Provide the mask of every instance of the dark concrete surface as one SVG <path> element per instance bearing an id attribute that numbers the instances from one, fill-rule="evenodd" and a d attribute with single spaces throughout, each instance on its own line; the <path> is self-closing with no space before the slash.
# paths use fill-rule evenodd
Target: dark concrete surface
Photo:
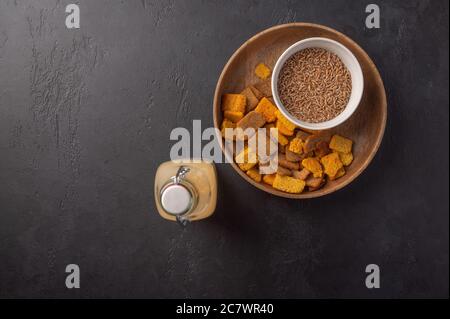
<path id="1" fill-rule="evenodd" d="M 366 29 L 364 25 L 366 1 L 80 1 L 81 29 L 69 31 L 65 26 L 65 7 L 71 0 L 14 1 L 2 0 L 0 4 L 0 297 L 62 297 L 67 298 L 118 297 L 448 297 L 449 162 L 448 139 L 449 100 L 448 1 L 374 1 L 381 7 L 381 30 Z M 171 128 L 182 126 L 192 128 L 192 119 L 201 119 L 204 126 L 212 126 L 212 99 L 217 79 L 228 58 L 247 38 L 270 26 L 293 21 L 314 22 L 330 26 L 350 36 L 368 52 L 380 70 L 388 93 L 388 122 L 385 138 L 372 164 L 353 184 L 336 193 L 316 200 L 294 201 L 270 196 L 243 182 L 227 163 L 218 165 L 220 194 L 215 216 L 181 230 L 177 224 L 164 221 L 154 210 L 153 177 L 158 164 L 169 158 Z M 381 289 L 370 290 L 365 287 L 365 267 L 372 262 L 381 266 Z M 65 288 L 65 265 L 77 263 L 81 270 L 81 289 Z"/>

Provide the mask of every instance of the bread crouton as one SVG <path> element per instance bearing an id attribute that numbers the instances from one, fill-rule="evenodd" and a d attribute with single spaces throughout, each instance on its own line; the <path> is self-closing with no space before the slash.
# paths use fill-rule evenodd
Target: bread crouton
<path id="1" fill-rule="evenodd" d="M 266 79 L 270 76 L 271 72 L 270 68 L 268 67 L 263 63 L 260 63 L 256 66 L 255 71 L 255 75 L 264 80 L 265 79 Z"/>
<path id="2" fill-rule="evenodd" d="M 222 111 L 228 111 L 239 112 L 244 113 L 246 109 L 246 99 L 245 95 L 239 94 L 223 94 L 222 97 Z"/>
<path id="3" fill-rule="evenodd" d="M 337 173 L 343 166 L 342 162 L 340 160 L 338 153 L 333 152 L 321 158 L 321 162 L 324 167 L 324 172 L 330 177 L 335 177 Z"/>
<path id="4" fill-rule="evenodd" d="M 306 140 L 310 135 L 310 134 L 302 130 L 298 130 L 296 134 L 296 137 L 300 138 L 304 143 Z"/>
<path id="5" fill-rule="evenodd" d="M 307 137 L 304 144 L 304 152 L 306 153 L 311 152 L 315 150 L 317 145 L 320 141 L 323 141 L 323 137 L 319 135 L 312 134 Z"/>
<path id="6" fill-rule="evenodd" d="M 314 151 L 316 156 L 320 158 L 330 153 L 331 151 L 329 147 L 327 142 L 322 140 L 323 141 L 319 141 L 316 145 L 315 151 Z"/>
<path id="7" fill-rule="evenodd" d="M 262 178 L 261 174 L 259 172 L 258 168 L 253 167 L 253 168 L 250 169 L 246 171 L 246 174 L 255 181 L 257 182 L 261 182 Z"/>
<path id="8" fill-rule="evenodd" d="M 352 150 L 352 144 L 353 144 L 352 140 L 346 138 L 339 135 L 333 135 L 329 144 L 329 147 L 333 150 L 342 153 L 346 154 L 351 152 Z"/>
<path id="9" fill-rule="evenodd" d="M 345 175 L 346 172 L 343 166 L 342 168 L 341 168 L 337 171 L 336 175 L 332 176 L 329 176 L 329 179 L 332 181 L 337 179 Z"/>
<path id="10" fill-rule="evenodd" d="M 268 184 L 272 186 L 275 178 L 276 174 L 271 174 L 267 175 L 263 175 L 263 181 L 267 184 Z"/>
<path id="11" fill-rule="evenodd" d="M 249 87 L 255 96 L 258 100 L 258 101 L 261 100 L 264 96 L 264 94 L 256 88 L 254 86 L 250 85 Z"/>
<path id="12" fill-rule="evenodd" d="M 286 149 L 285 155 L 287 160 L 293 162 L 298 162 L 302 160 L 301 156 L 293 152 L 288 149 Z"/>
<path id="13" fill-rule="evenodd" d="M 289 143 L 289 139 L 288 141 L 287 137 L 282 134 L 281 134 L 279 130 L 275 131 L 273 129 L 270 133 L 272 138 L 274 138 L 280 145 L 285 146 Z"/>
<path id="14" fill-rule="evenodd" d="M 277 172 L 277 174 L 284 176 L 290 176 L 292 175 L 292 171 L 289 169 L 285 168 L 280 165 L 278 165 Z"/>
<path id="15" fill-rule="evenodd" d="M 276 116 L 277 109 L 275 105 L 268 99 L 264 97 L 264 98 L 261 99 L 256 107 L 255 111 L 260 113 L 264 115 L 266 121 L 270 123 L 275 121 L 277 117 Z"/>
<path id="16" fill-rule="evenodd" d="M 311 157 L 310 158 L 306 158 L 302 160 L 302 166 L 308 170 L 312 173 L 314 177 L 322 177 L 323 175 L 323 171 L 322 166 L 319 161 L 318 159 Z"/>
<path id="17" fill-rule="evenodd" d="M 298 170 L 299 168 L 299 163 L 293 162 L 288 161 L 285 154 L 280 154 L 279 152 L 278 157 L 278 162 L 281 166 L 291 170 Z"/>
<path id="18" fill-rule="evenodd" d="M 236 123 L 243 118 L 244 114 L 243 112 L 228 111 L 224 111 L 224 117 L 234 123 Z"/>
<path id="19" fill-rule="evenodd" d="M 306 183 L 302 180 L 287 176 L 282 176 L 278 174 L 276 174 L 273 184 L 273 188 L 290 193 L 301 193 L 304 189 Z"/>
<path id="20" fill-rule="evenodd" d="M 221 124 L 221 129 L 226 128 L 235 128 L 236 126 L 237 125 L 228 119 L 224 118 Z"/>
<path id="21" fill-rule="evenodd" d="M 235 160 L 241 170 L 246 171 L 254 167 L 258 162 L 257 153 L 246 146 L 239 154 L 235 156 Z"/>
<path id="22" fill-rule="evenodd" d="M 272 96 L 271 83 L 271 78 L 267 79 L 255 84 L 254 86 L 262 95 L 266 97 L 270 97 Z"/>
<path id="23" fill-rule="evenodd" d="M 247 113 L 253 110 L 257 105 L 259 101 L 259 100 L 255 95 L 250 87 L 247 87 L 240 93 L 246 97 L 246 111 Z"/>
<path id="24" fill-rule="evenodd" d="M 295 124 L 293 123 L 288 119 L 277 109 L 276 116 L 278 120 L 287 130 L 292 131 L 296 128 Z"/>
<path id="25" fill-rule="evenodd" d="M 306 180 L 309 175 L 310 175 L 310 171 L 304 168 L 300 171 L 293 171 L 292 174 L 293 177 L 298 179 L 305 180 Z"/>
<path id="26" fill-rule="evenodd" d="M 325 180 L 321 177 L 317 177 L 311 176 L 306 179 L 306 186 L 310 187 L 315 188 L 319 187 L 323 182 Z"/>
<path id="27" fill-rule="evenodd" d="M 256 130 L 261 127 L 265 124 L 265 119 L 263 115 L 257 112 L 253 111 L 247 113 L 242 119 L 237 122 L 236 127 L 241 129 L 245 131 L 248 128 L 252 128 Z"/>
<path id="28" fill-rule="evenodd" d="M 288 150 L 296 154 L 302 154 L 303 152 L 303 143 L 301 139 L 297 137 L 296 137 L 292 139 L 289 144 Z"/>
<path id="29" fill-rule="evenodd" d="M 236 126 L 236 124 L 225 118 L 222 122 L 221 127 L 221 132 L 223 137 L 225 138 L 227 137 L 226 133 L 226 129 L 234 129 Z M 234 137 L 234 134 L 230 134 L 231 139 L 235 138 Z"/>
<path id="30" fill-rule="evenodd" d="M 279 131 L 281 133 L 284 135 L 289 136 L 293 136 L 294 132 L 294 130 L 291 130 L 287 128 L 283 125 L 283 123 L 278 120 L 276 122 L 276 127 Z"/>
<path id="31" fill-rule="evenodd" d="M 348 166 L 352 163 L 353 159 L 353 155 L 350 151 L 350 153 L 339 153 L 339 157 L 344 166 Z"/>

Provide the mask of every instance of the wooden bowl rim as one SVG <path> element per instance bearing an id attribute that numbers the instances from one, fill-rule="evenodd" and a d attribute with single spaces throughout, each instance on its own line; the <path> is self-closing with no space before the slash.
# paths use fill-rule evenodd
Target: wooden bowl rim
<path id="1" fill-rule="evenodd" d="M 248 182 L 259 189 L 274 195 L 286 198 L 295 199 L 317 198 L 337 191 L 345 187 L 357 178 L 368 166 L 373 159 L 380 146 L 384 135 L 387 119 L 387 102 L 384 84 L 378 70 L 369 55 L 354 41 L 343 33 L 331 28 L 320 24 L 299 22 L 277 25 L 264 30 L 251 37 L 238 48 L 229 59 L 225 65 L 217 82 L 214 96 L 213 107 L 213 120 L 215 128 L 220 130 L 220 126 L 218 122 L 220 106 L 218 102 L 219 100 L 219 89 L 223 81 L 223 79 L 233 61 L 248 45 L 266 34 L 279 29 L 295 27 L 309 27 L 322 29 L 343 37 L 358 49 L 369 64 L 374 72 L 380 87 L 382 116 L 382 122 L 377 133 L 377 138 L 373 147 L 370 153 L 360 166 L 348 179 L 329 188 L 322 188 L 316 191 L 297 194 L 286 193 L 275 189 L 268 185 L 264 185 L 253 180 L 242 171 L 224 149 L 224 144 L 220 133 L 217 137 L 223 153 L 234 169 L 242 177 Z"/>

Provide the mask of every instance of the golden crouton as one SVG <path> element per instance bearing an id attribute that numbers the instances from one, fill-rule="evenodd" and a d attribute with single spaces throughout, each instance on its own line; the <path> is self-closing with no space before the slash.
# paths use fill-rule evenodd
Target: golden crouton
<path id="1" fill-rule="evenodd" d="M 328 143 L 325 141 L 321 141 L 316 144 L 315 153 L 315 155 L 320 158 L 330 153 L 331 151 L 328 146 Z"/>
<path id="2" fill-rule="evenodd" d="M 246 171 L 246 174 L 255 181 L 260 183 L 262 178 L 260 173 L 259 172 L 258 168 L 253 167 L 253 168 L 250 169 Z"/>
<path id="3" fill-rule="evenodd" d="M 287 130 L 292 131 L 296 128 L 295 124 L 293 123 L 282 114 L 281 111 L 277 110 L 276 115 L 276 116 L 278 120 Z"/>
<path id="4" fill-rule="evenodd" d="M 278 143 L 282 145 L 282 146 L 286 146 L 288 143 L 289 142 L 286 136 L 285 136 L 279 132 L 278 133 Z"/>
<path id="5" fill-rule="evenodd" d="M 323 175 L 323 170 L 321 165 L 318 159 L 314 158 L 310 157 L 312 158 L 307 158 L 303 159 L 302 164 L 302 166 L 308 170 L 312 173 L 314 177 L 322 177 Z"/>
<path id="6" fill-rule="evenodd" d="M 235 128 L 236 126 L 237 125 L 228 119 L 224 118 L 221 125 L 221 129 L 226 128 Z"/>
<path id="7" fill-rule="evenodd" d="M 222 111 L 227 111 L 240 112 L 244 113 L 246 109 L 246 96 L 241 94 L 223 94 L 222 97 Z"/>
<path id="8" fill-rule="evenodd" d="M 337 171 L 336 175 L 332 176 L 329 176 L 330 181 L 335 180 L 345 175 L 346 172 L 343 166 L 342 168 L 341 168 Z"/>
<path id="9" fill-rule="evenodd" d="M 298 179 L 305 180 L 306 180 L 309 175 L 310 175 L 310 171 L 305 168 L 304 168 L 300 171 L 293 171 L 292 174 L 293 177 Z"/>
<path id="10" fill-rule="evenodd" d="M 255 71 L 255 75 L 262 79 L 264 79 L 263 80 L 268 78 L 270 76 L 271 72 L 270 68 L 268 68 L 265 64 L 261 63 L 260 63 L 256 66 Z"/>
<path id="11" fill-rule="evenodd" d="M 269 133 L 271 138 L 278 142 L 281 146 L 284 146 L 288 144 L 289 142 L 289 140 L 284 135 L 280 133 L 281 132 L 277 129 L 278 130 L 271 130 L 267 133 Z"/>
<path id="12" fill-rule="evenodd" d="M 235 160 L 241 170 L 246 171 L 252 168 L 258 163 L 257 154 L 256 152 L 247 147 L 245 147 L 239 154 L 235 156 Z"/>
<path id="13" fill-rule="evenodd" d="M 342 162 L 340 161 L 338 153 L 333 152 L 321 158 L 321 162 L 324 167 L 324 172 L 330 177 L 335 177 L 337 173 L 343 166 Z"/>
<path id="14" fill-rule="evenodd" d="M 288 150 L 294 153 L 299 154 L 303 153 L 303 143 L 301 139 L 297 137 L 296 137 L 292 139 L 289 144 Z"/>
<path id="15" fill-rule="evenodd" d="M 273 188 L 290 193 L 301 193 L 303 190 L 305 186 L 305 181 L 291 177 L 287 176 L 282 176 L 278 174 L 276 174 L 273 184 Z"/>
<path id="16" fill-rule="evenodd" d="M 263 177 L 263 180 L 266 184 L 273 185 L 273 184 L 276 174 L 272 174 L 268 175 L 264 175 Z"/>
<path id="17" fill-rule="evenodd" d="M 276 128 L 280 131 L 279 132 L 287 136 L 293 136 L 294 132 L 294 130 L 291 130 L 287 128 L 283 125 L 283 123 L 278 120 L 277 120 L 276 124 Z"/>
<path id="18" fill-rule="evenodd" d="M 352 150 L 352 144 L 353 144 L 352 140 L 346 138 L 339 135 L 333 135 L 330 142 L 329 146 L 331 149 L 341 153 L 345 153 L 346 154 L 351 152 Z"/>
<path id="19" fill-rule="evenodd" d="M 255 96 L 258 100 L 258 101 L 261 100 L 264 96 L 264 94 L 256 88 L 254 86 L 250 85 L 249 87 Z"/>
<path id="20" fill-rule="evenodd" d="M 222 122 L 221 127 L 221 132 L 223 137 L 225 138 L 226 136 L 226 129 L 234 129 L 236 126 L 236 124 L 225 118 Z M 231 138 L 233 138 L 232 136 Z"/>
<path id="21" fill-rule="evenodd" d="M 228 111 L 224 111 L 224 116 L 225 118 L 230 120 L 231 122 L 236 123 L 243 118 L 244 114 L 243 112 Z"/>
<path id="22" fill-rule="evenodd" d="M 299 168 L 299 163 L 293 162 L 288 161 L 285 154 L 280 154 L 279 152 L 278 157 L 278 162 L 281 166 L 291 170 L 298 170 Z"/>
<path id="23" fill-rule="evenodd" d="M 256 107 L 255 111 L 260 113 L 263 114 L 267 122 L 273 122 L 277 119 L 276 115 L 277 109 L 276 107 L 271 101 L 264 97 L 260 101 Z"/>
<path id="24" fill-rule="evenodd" d="M 254 86 L 262 95 L 266 97 L 270 97 L 272 96 L 271 83 L 271 78 L 264 80 L 254 85 Z"/>
<path id="25" fill-rule="evenodd" d="M 344 166 L 348 166 L 352 163 L 353 159 L 353 155 L 350 151 L 350 153 L 339 153 L 339 157 Z"/>
<path id="26" fill-rule="evenodd" d="M 253 110 L 257 105 L 259 101 L 259 100 L 255 95 L 250 87 L 247 87 L 240 93 L 246 97 L 246 112 L 249 112 Z"/>

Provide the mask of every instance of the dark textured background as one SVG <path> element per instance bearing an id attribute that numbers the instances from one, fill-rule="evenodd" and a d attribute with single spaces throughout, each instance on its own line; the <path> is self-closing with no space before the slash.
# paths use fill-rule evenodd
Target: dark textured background
<path id="1" fill-rule="evenodd" d="M 375 1 L 381 7 L 381 30 L 365 29 L 365 1 L 80 1 L 81 29 L 65 29 L 65 7 L 71 0 L 14 1 L 0 0 L 0 297 L 448 297 L 449 191 L 448 1 Z M 168 159 L 171 129 L 178 126 L 192 127 L 192 119 L 201 119 L 204 126 L 212 126 L 212 99 L 217 79 L 228 58 L 246 39 L 269 26 L 294 21 L 317 22 L 337 29 L 357 41 L 374 60 L 384 80 L 388 96 L 388 125 L 382 145 L 370 167 L 351 185 L 334 194 L 315 200 L 295 201 L 272 197 L 243 182 L 228 164 L 218 164 L 220 195 L 215 216 L 181 230 L 177 224 L 163 221 L 155 211 L 153 197 L 153 177 L 158 164 Z M 365 266 L 370 263 L 381 265 L 381 290 L 365 289 Z M 81 267 L 81 289 L 65 289 L 65 265 L 75 263 Z"/>

